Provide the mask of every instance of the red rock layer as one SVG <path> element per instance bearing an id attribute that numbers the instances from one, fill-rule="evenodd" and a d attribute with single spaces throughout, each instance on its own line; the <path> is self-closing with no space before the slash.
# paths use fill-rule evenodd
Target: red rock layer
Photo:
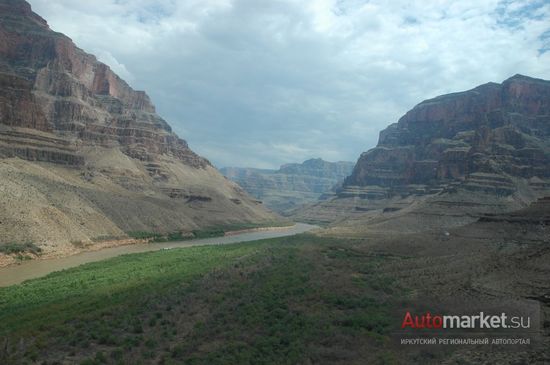
<path id="1" fill-rule="evenodd" d="M 441 96 L 422 102 L 408 112 L 397 122 L 381 132 L 378 146 L 362 155 L 356 164 L 353 174 L 345 181 L 345 186 L 379 186 L 398 189 L 411 184 L 435 185 L 464 180 L 490 179 L 495 187 L 501 179 L 494 176 L 526 178 L 550 178 L 550 82 L 517 75 L 500 84 L 490 83 L 465 92 Z"/>
<path id="2" fill-rule="evenodd" d="M 155 113 L 155 109 L 146 93 L 134 90 L 107 66 L 75 46 L 69 38 L 50 29 L 45 20 L 33 13 L 29 4 L 22 0 L 0 0 L 0 124 L 12 128 L 26 128 L 29 134 L 28 139 L 32 139 L 33 130 L 52 133 L 74 141 L 76 154 L 80 145 L 97 145 L 120 148 L 126 155 L 146 161 L 153 161 L 163 154 L 170 154 L 186 164 L 199 168 L 207 166 L 209 162 L 190 150 L 186 142 L 175 135 L 167 123 Z M 4 140 L 0 155 L 10 155 L 9 140 Z M 14 153 L 23 159 L 33 154 Z M 51 162 L 58 162 L 60 158 L 52 155 Z M 48 151 L 44 148 L 43 155 L 48 156 Z M 65 161 L 82 161 L 69 158 Z M 39 150 L 39 146 L 32 147 Z"/>

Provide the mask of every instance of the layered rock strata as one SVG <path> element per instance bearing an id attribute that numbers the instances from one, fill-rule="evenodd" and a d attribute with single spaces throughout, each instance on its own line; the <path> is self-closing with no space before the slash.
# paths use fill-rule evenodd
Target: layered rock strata
<path id="1" fill-rule="evenodd" d="M 236 182 L 251 195 L 264 202 L 266 206 L 280 213 L 284 214 L 289 210 L 305 204 L 315 202 L 326 193 L 330 194 L 352 172 L 353 162 L 328 162 L 321 159 L 310 159 L 300 164 L 296 163 L 283 165 L 279 170 L 274 170 L 232 167 L 221 169 L 222 174 Z"/>
<path id="2" fill-rule="evenodd" d="M 194 153 L 186 142 L 173 133 L 168 123 L 156 114 L 154 106 L 145 92 L 134 90 L 107 66 L 74 45 L 71 39 L 50 29 L 46 21 L 32 11 L 30 5 L 22 0 L 0 0 L 0 229 L 3 241 L 35 242 L 48 251 L 71 251 L 71 242 L 90 244 L 103 238 L 124 237 L 131 231 L 153 231 L 157 232 L 186 231 L 213 225 L 272 221 L 279 219 L 236 185 L 226 179 L 204 158 Z"/>
<path id="3" fill-rule="evenodd" d="M 467 91 L 437 97 L 420 103 L 393 124 L 381 132 L 378 145 L 360 156 L 351 175 L 345 181 L 343 187 L 329 202 L 322 202 L 313 207 L 296 213 L 297 218 L 325 221 L 327 217 L 343 217 L 347 214 L 356 215 L 366 211 L 390 208 L 392 204 L 407 205 L 396 201 L 418 201 L 420 197 L 440 196 L 437 201 L 446 200 L 456 208 L 465 199 L 465 204 L 469 202 L 468 193 L 479 195 L 480 202 L 497 200 L 510 209 L 515 209 L 548 193 L 550 186 L 550 81 L 516 75 L 499 84 L 488 83 Z M 474 210 L 468 208 L 464 211 L 483 212 L 483 208 Z M 487 212 L 492 210 L 487 206 Z"/>
<path id="4" fill-rule="evenodd" d="M 381 132 L 377 147 L 361 155 L 352 174 L 345 182 L 345 189 L 355 189 L 359 187 L 368 194 L 370 186 L 383 187 L 386 196 L 417 191 L 417 186 L 423 186 L 427 194 L 457 182 L 471 190 L 493 191 L 498 194 L 508 195 L 516 191 L 511 178 L 542 180 L 550 179 L 550 82 L 517 75 L 500 84 L 489 83 L 465 92 L 446 95 L 422 102 L 408 112 L 397 122 Z"/>

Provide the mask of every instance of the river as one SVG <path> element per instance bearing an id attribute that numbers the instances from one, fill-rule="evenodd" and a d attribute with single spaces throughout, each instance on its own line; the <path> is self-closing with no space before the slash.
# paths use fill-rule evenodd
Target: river
<path id="1" fill-rule="evenodd" d="M 173 242 L 128 245 L 109 248 L 96 251 L 89 251 L 66 257 L 41 260 L 37 260 L 27 261 L 20 264 L 0 269 L 0 287 L 4 287 L 21 283 L 27 280 L 41 277 L 53 272 L 78 266 L 84 264 L 103 260 L 125 254 L 140 253 L 160 250 L 205 245 L 211 245 L 230 244 L 272 238 L 290 236 L 306 232 L 319 227 L 313 225 L 298 223 L 293 226 L 260 231 L 255 231 L 220 237 L 203 239 Z"/>

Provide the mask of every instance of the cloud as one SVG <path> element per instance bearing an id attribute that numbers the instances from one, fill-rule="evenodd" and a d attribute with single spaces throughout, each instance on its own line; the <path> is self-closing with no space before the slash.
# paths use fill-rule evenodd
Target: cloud
<path id="1" fill-rule="evenodd" d="M 110 52 L 103 49 L 99 49 L 91 52 L 96 56 L 99 61 L 104 63 L 110 65 L 111 69 L 121 77 L 127 82 L 131 82 L 135 80 L 135 77 L 128 70 L 125 65 L 118 62 L 118 61 Z"/>
<path id="2" fill-rule="evenodd" d="M 47 19 L 53 29 L 67 34 L 82 48 L 97 55 L 136 88 L 147 90 L 157 106 L 157 110 L 192 147 L 219 166 L 244 165 L 271 167 L 312 157 L 321 157 L 331 160 L 356 160 L 360 153 L 376 145 L 379 131 L 423 100 L 440 94 L 468 89 L 489 81 L 501 81 L 517 73 L 550 79 L 549 25 L 550 5 L 547 1 L 443 0 L 428 2 L 365 0 L 185 0 L 99 0 L 92 3 L 66 0 L 31 0 L 34 10 Z"/>

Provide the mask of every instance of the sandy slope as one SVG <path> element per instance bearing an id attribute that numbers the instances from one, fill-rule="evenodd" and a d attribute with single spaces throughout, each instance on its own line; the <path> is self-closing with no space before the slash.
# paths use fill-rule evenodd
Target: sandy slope
<path id="1" fill-rule="evenodd" d="M 60 166 L 55 164 L 31 162 L 13 158 L 0 160 L 0 227 L 3 242 L 32 242 L 40 246 L 46 255 L 54 251 L 60 254 L 68 254 L 75 251 L 75 244 L 83 243 L 92 244 L 98 240 L 126 237 L 128 231 L 154 231 L 159 232 L 188 231 L 202 227 L 241 222 L 266 222 L 278 219 L 234 184 L 228 181 L 211 166 L 198 170 L 165 157 L 161 165 L 170 172 L 170 178 L 160 182 L 155 180 L 138 161 L 129 158 L 116 149 L 96 148 L 86 153 L 91 157 L 86 170 Z"/>

